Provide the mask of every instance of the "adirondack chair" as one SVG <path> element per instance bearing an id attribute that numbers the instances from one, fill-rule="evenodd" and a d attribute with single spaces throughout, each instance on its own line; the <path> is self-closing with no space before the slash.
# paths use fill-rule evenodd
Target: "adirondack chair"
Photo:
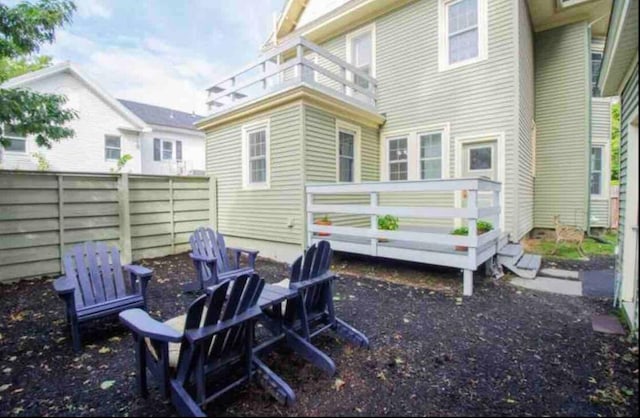
<path id="1" fill-rule="evenodd" d="M 170 392 L 172 402 L 182 416 L 205 416 L 203 408 L 230 390 L 242 384 L 250 383 L 254 375 L 271 390 L 277 387 L 284 392 L 279 394 L 286 400 L 294 399 L 293 391 L 276 375 L 253 354 L 255 320 L 263 313 L 257 303 L 265 284 L 257 274 L 240 276 L 232 282 L 228 281 L 217 286 L 207 295 L 202 295 L 191 304 L 186 315 L 161 323 L 153 319 L 145 312 L 139 309 L 128 310 L 120 314 L 121 321 L 132 330 L 136 348 L 137 376 L 140 395 L 147 398 L 148 392 L 146 370 L 159 379 L 163 396 Z M 233 370 L 241 374 L 239 378 L 227 384 L 223 375 Z M 207 385 L 215 376 L 217 385 Z M 221 383 L 225 383 L 224 387 L 219 387 Z"/>
<path id="2" fill-rule="evenodd" d="M 276 285 L 298 290 L 301 298 L 289 300 L 283 308 L 282 319 L 285 329 L 287 344 L 310 362 L 331 376 L 335 373 L 335 366 L 333 362 L 328 356 L 311 344 L 312 338 L 328 330 L 334 330 L 338 335 L 356 346 L 369 348 L 369 340 L 365 335 L 336 316 L 333 300 L 333 281 L 337 278 L 336 274 L 330 271 L 332 252 L 330 245 L 326 240 L 310 246 L 304 255 L 299 257 L 292 265 L 290 279 L 284 280 Z M 272 317 L 279 316 L 281 312 L 271 312 Z"/>
<path id="3" fill-rule="evenodd" d="M 258 251 L 236 248 L 226 247 L 223 235 L 214 231 L 210 228 L 201 227 L 196 230 L 190 238 L 191 250 L 190 256 L 193 261 L 197 274 L 197 281 L 185 287 L 185 291 L 200 291 L 208 287 L 233 279 L 242 274 L 250 274 L 254 272 L 256 259 Z M 248 265 L 243 268 L 240 264 L 242 254 L 248 255 Z M 232 260 L 228 258 L 227 250 L 230 250 L 233 254 Z"/>
<path id="4" fill-rule="evenodd" d="M 144 267 L 132 265 L 121 266 L 119 253 L 116 247 L 109 247 L 103 243 L 86 242 L 75 246 L 63 257 L 65 275 L 54 281 L 53 286 L 58 295 L 66 302 L 66 318 L 70 326 L 74 350 L 81 351 L 80 324 L 89 321 L 111 315 L 115 315 L 124 310 L 138 307 L 146 309 L 146 294 L 148 283 L 152 276 L 152 271 Z M 125 285 L 123 271 L 129 274 L 129 286 Z"/>

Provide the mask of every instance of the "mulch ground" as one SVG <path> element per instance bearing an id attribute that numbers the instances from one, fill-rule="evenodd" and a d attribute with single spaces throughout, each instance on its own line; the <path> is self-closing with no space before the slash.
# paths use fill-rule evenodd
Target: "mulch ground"
<path id="1" fill-rule="evenodd" d="M 566 416 L 633 415 L 638 409 L 638 347 L 623 338 L 592 333 L 590 315 L 611 312 L 610 301 L 569 297 L 518 290 L 503 282 L 477 278 L 474 297 L 459 299 L 460 274 L 450 270 L 435 274 L 423 266 L 424 279 L 415 265 L 388 264 L 383 273 L 395 282 L 413 281 L 414 286 L 364 278 L 366 263 L 360 258 L 342 257 L 336 259 L 336 270 L 355 270 L 337 282 L 336 308 L 339 316 L 368 335 L 372 344 L 371 350 L 352 348 L 329 334 L 314 341 L 335 361 L 339 373 L 329 378 L 284 349 L 268 357 L 267 363 L 288 382 L 297 394 L 297 404 L 286 409 L 273 401 L 258 386 L 237 390 L 206 411 L 211 415 L 364 415 L 517 416 L 562 415 Z M 101 321 L 84 334 L 85 351 L 79 356 L 73 353 L 63 318 L 63 305 L 53 292 L 50 281 L 43 280 L 0 286 L 0 415 L 42 415 L 127 416 L 175 415 L 175 410 L 153 390 L 148 400 L 136 396 L 132 341 L 118 321 Z M 194 276 L 193 268 L 187 256 L 181 255 L 144 262 L 156 272 L 150 290 L 150 311 L 163 320 L 182 313 L 193 297 L 182 293 L 179 286 Z M 287 276 L 286 265 L 259 259 L 258 270 L 270 283 Z"/>

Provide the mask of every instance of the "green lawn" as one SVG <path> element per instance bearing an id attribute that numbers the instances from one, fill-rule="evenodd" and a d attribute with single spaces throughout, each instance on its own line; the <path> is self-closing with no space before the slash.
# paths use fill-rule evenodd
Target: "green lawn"
<path id="1" fill-rule="evenodd" d="M 577 260 L 581 259 L 575 244 L 561 243 L 555 255 L 552 255 L 555 245 L 555 239 L 530 239 L 525 244 L 527 251 L 545 256 L 544 257 Z M 586 238 L 583 244 L 583 250 L 588 257 L 593 256 L 599 256 L 614 255 L 615 248 L 617 241 L 617 232 L 611 232 L 601 236 L 607 243 L 605 244 L 590 238 Z"/>

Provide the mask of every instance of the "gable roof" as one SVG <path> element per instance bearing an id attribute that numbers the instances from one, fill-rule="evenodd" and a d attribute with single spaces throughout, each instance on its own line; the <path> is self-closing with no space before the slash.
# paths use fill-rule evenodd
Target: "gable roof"
<path id="1" fill-rule="evenodd" d="M 149 128 L 143 120 L 114 98 L 96 83 L 82 73 L 70 62 L 67 61 L 40 70 L 28 73 L 18 77 L 13 78 L 5 82 L 2 86 L 4 88 L 17 88 L 29 83 L 64 73 L 70 74 L 87 86 L 90 90 L 120 114 L 136 128 L 142 130 L 149 130 Z"/>
<path id="2" fill-rule="evenodd" d="M 119 102 L 145 122 L 152 125 L 157 125 L 175 128 L 186 129 L 197 131 L 193 123 L 205 117 L 193 113 L 189 113 L 158 106 L 141 103 L 122 99 L 118 99 Z"/>

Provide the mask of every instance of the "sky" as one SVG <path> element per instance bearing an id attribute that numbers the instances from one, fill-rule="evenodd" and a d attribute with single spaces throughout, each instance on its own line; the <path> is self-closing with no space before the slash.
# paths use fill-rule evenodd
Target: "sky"
<path id="1" fill-rule="evenodd" d="M 53 56 L 55 62 L 70 61 L 76 64 L 82 72 L 116 97 L 202 114 L 206 114 L 206 88 L 257 58 L 259 49 L 273 29 L 273 14 L 281 12 L 285 0 L 75 0 L 78 9 L 74 16 L 72 23 L 58 30 L 55 43 L 42 47 L 40 53 Z"/>

